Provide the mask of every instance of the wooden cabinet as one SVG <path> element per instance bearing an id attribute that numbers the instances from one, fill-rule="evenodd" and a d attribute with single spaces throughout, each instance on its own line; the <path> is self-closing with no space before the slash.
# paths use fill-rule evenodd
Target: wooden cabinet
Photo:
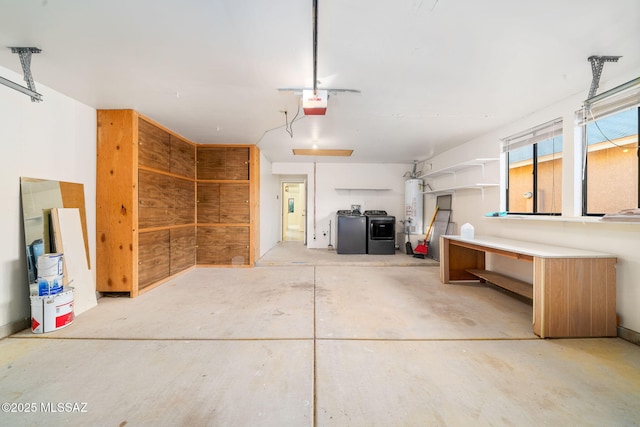
<path id="1" fill-rule="evenodd" d="M 254 266 L 257 247 L 258 224 L 259 152 L 255 146 L 197 145 L 132 110 L 99 110 L 97 144 L 97 263 L 96 268 L 97 290 L 103 292 L 127 292 L 133 297 L 160 284 L 169 278 L 196 265 L 235 266 Z"/>
<path id="2" fill-rule="evenodd" d="M 170 134 L 162 129 L 152 124 L 143 118 L 138 118 L 138 146 L 139 166 L 144 166 L 166 172 L 170 170 Z"/>
<path id="3" fill-rule="evenodd" d="M 170 277 L 195 265 L 195 158 L 196 146 L 132 110 L 99 110 L 98 114 L 97 165 L 97 261 L 96 269 L 97 290 L 103 292 L 129 292 L 133 298 L 144 290 L 150 289 Z"/>
<path id="4" fill-rule="evenodd" d="M 196 226 L 190 226 L 188 227 L 174 228 L 170 230 L 170 269 L 169 274 L 174 275 L 194 265 L 196 258 Z"/>
<path id="5" fill-rule="evenodd" d="M 221 265 L 234 266 L 247 265 L 250 259 L 249 226 L 222 226 L 218 227 L 204 226 L 199 226 L 197 236 L 197 258 L 198 264 Z"/>
<path id="6" fill-rule="evenodd" d="M 205 183 L 199 182 L 197 185 L 197 224 L 212 224 L 220 222 L 220 184 L 207 182 Z"/>
<path id="7" fill-rule="evenodd" d="M 200 180 L 250 180 L 250 151 L 249 147 L 207 147 L 199 146 L 197 157 L 197 178 Z"/>
<path id="8" fill-rule="evenodd" d="M 195 151 L 192 143 L 187 142 L 171 134 L 170 141 L 170 162 L 169 169 L 171 173 L 190 178 L 195 178 L 196 163 L 195 162 Z"/>
<path id="9" fill-rule="evenodd" d="M 222 183 L 200 182 L 198 185 L 198 224 L 217 224 L 221 223 L 232 224 L 249 224 L 251 211 L 250 206 L 250 202 L 251 196 L 249 183 Z"/>
<path id="10" fill-rule="evenodd" d="M 96 288 L 102 292 L 128 292 L 133 298 L 144 290 L 150 289 L 172 276 L 195 265 L 195 197 L 196 193 L 195 170 L 195 145 L 132 110 L 99 110 L 98 115 L 98 159 L 96 192 L 97 204 L 96 220 L 98 240 L 96 247 Z"/>
<path id="11" fill-rule="evenodd" d="M 250 189 L 248 184 L 221 184 L 220 191 L 220 223 L 243 223 L 248 224 L 250 219 Z"/>
<path id="12" fill-rule="evenodd" d="M 140 233 L 139 237 L 138 274 L 138 288 L 142 289 L 170 276 L 170 229 L 150 232 Z"/>
<path id="13" fill-rule="evenodd" d="M 222 146 L 200 146 L 197 149 L 197 265 L 249 266 L 254 264 L 255 258 L 257 227 L 258 152 L 254 147 Z"/>

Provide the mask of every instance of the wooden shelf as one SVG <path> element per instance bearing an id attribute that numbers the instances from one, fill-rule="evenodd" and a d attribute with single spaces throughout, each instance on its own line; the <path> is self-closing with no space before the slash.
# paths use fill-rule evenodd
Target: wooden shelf
<path id="1" fill-rule="evenodd" d="M 253 181 L 249 180 L 239 179 L 234 180 L 220 179 L 198 179 L 197 182 L 202 183 L 213 183 L 224 184 L 228 183 L 237 184 L 243 184 L 241 183 L 249 184 Z"/>
<path id="2" fill-rule="evenodd" d="M 518 280 L 502 274 L 487 270 L 467 269 L 466 271 L 484 281 L 485 281 L 532 300 L 533 298 L 533 285 L 523 281 Z"/>

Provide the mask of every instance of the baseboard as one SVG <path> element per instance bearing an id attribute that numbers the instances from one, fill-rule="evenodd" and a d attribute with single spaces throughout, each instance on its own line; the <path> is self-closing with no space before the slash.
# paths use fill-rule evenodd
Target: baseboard
<path id="1" fill-rule="evenodd" d="M 623 327 L 618 325 L 617 332 L 618 337 L 637 345 L 640 345 L 640 333 Z"/>
<path id="2" fill-rule="evenodd" d="M 0 326 L 0 339 L 5 338 L 11 335 L 21 331 L 30 327 L 30 319 L 29 318 L 20 320 L 11 323 Z"/>

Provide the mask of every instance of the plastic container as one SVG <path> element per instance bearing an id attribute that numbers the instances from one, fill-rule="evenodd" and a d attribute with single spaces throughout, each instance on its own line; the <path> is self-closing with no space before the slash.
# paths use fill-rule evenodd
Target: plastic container
<path id="1" fill-rule="evenodd" d="M 74 310 L 73 288 L 65 288 L 63 292 L 55 295 L 45 296 L 31 296 L 31 324 L 32 332 L 36 334 L 50 332 L 67 326 L 73 322 L 75 317 Z"/>
<path id="2" fill-rule="evenodd" d="M 53 295 L 59 293 L 63 291 L 63 275 L 55 275 L 57 276 L 41 277 L 37 278 L 38 292 L 38 296 Z"/>
<path id="3" fill-rule="evenodd" d="M 59 253 L 49 253 L 41 255 L 37 258 L 37 272 L 38 278 L 43 277 L 49 277 L 61 275 L 63 274 L 63 254 Z"/>
<path id="4" fill-rule="evenodd" d="M 471 224 L 467 223 L 466 223 L 461 226 L 461 238 L 470 240 L 474 239 L 474 228 Z"/>

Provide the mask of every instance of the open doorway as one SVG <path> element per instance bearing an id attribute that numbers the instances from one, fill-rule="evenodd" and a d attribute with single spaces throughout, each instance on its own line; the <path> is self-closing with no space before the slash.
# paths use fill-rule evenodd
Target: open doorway
<path id="1" fill-rule="evenodd" d="M 282 182 L 282 241 L 296 241 L 305 242 L 306 206 L 305 183 L 301 182 Z"/>

